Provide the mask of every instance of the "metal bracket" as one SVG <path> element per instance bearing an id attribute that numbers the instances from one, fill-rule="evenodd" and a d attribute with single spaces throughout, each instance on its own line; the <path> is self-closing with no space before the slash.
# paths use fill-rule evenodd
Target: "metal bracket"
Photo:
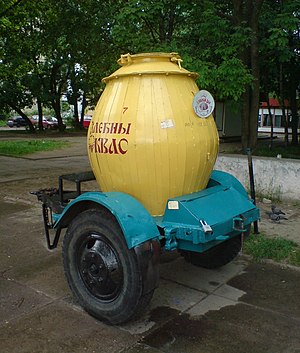
<path id="1" fill-rule="evenodd" d="M 208 225 L 206 221 L 202 220 L 199 221 L 202 227 L 205 234 L 212 234 L 213 232 L 213 231 L 210 225 L 209 224 Z"/>
<path id="2" fill-rule="evenodd" d="M 241 217 L 237 217 L 233 218 L 233 230 L 241 232 L 246 232 L 247 230 L 248 229 L 244 227 L 244 225 L 245 217 L 242 215 L 239 216 Z"/>
<path id="3" fill-rule="evenodd" d="M 167 251 L 171 251 L 174 250 L 178 248 L 178 243 L 176 239 L 176 236 L 177 228 L 167 227 L 165 229 L 164 227 L 165 240 L 166 238 L 165 248 Z"/>
<path id="4" fill-rule="evenodd" d="M 47 205 L 43 203 L 42 206 L 42 210 L 44 223 L 45 235 L 48 249 L 51 250 L 52 250 L 57 247 L 58 242 L 60 237 L 61 229 L 62 228 L 59 228 L 56 230 L 53 242 L 51 242 L 50 234 L 49 229 L 53 229 L 53 222 L 52 215 L 52 211 Z"/>

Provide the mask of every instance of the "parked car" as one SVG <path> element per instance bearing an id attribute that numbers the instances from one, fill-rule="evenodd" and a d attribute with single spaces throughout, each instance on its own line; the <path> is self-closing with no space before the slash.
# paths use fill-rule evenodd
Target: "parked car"
<path id="1" fill-rule="evenodd" d="M 46 129 L 57 129 L 58 127 L 58 122 L 56 118 L 52 117 L 49 118 L 43 117 L 43 128 Z M 32 116 L 30 120 L 31 120 L 32 124 L 37 128 L 39 123 L 39 116 L 37 115 L 33 115 L 35 116 Z"/>
<path id="2" fill-rule="evenodd" d="M 84 116 L 83 127 L 87 129 L 89 126 L 92 119 L 92 116 L 90 115 L 86 115 Z"/>
<path id="3" fill-rule="evenodd" d="M 20 116 L 16 116 L 18 117 L 13 117 L 13 118 L 8 120 L 7 122 L 7 126 L 11 127 L 10 128 L 14 127 L 18 127 L 27 126 L 28 125 L 25 119 Z"/>
<path id="4" fill-rule="evenodd" d="M 43 125 L 45 122 L 45 127 L 48 129 L 58 129 L 58 122 L 57 118 L 53 117 L 48 117 L 50 118 L 46 118 L 46 121 L 43 121 Z"/>

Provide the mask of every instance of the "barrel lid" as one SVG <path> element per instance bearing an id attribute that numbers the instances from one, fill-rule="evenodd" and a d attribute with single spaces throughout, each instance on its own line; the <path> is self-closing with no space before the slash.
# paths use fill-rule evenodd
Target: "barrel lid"
<path id="1" fill-rule="evenodd" d="M 149 53 L 145 53 L 131 54 L 129 53 L 121 55 L 120 59 L 116 62 L 121 66 L 124 66 L 133 63 L 133 61 L 144 61 L 142 62 L 153 61 L 157 60 L 161 61 L 165 59 L 173 61 L 173 62 L 180 61 L 182 62 L 182 60 L 178 53 L 174 52 L 169 53 L 161 52 L 153 52 Z"/>
<path id="2" fill-rule="evenodd" d="M 154 52 L 150 53 L 126 54 L 121 55 L 120 59 L 116 62 L 122 67 L 109 76 L 104 78 L 102 81 L 106 83 L 108 81 L 112 79 L 116 79 L 120 77 L 136 75 L 141 75 L 162 74 L 167 75 L 171 74 L 178 75 L 183 75 L 188 76 L 194 79 L 197 79 L 199 75 L 195 72 L 191 72 L 183 68 L 181 64 L 183 60 L 181 58 L 179 54 L 175 52 L 168 53 L 160 52 Z"/>

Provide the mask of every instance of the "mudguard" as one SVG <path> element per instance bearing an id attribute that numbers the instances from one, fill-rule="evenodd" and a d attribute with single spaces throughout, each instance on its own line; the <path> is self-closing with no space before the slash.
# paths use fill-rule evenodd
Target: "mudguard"
<path id="1" fill-rule="evenodd" d="M 234 188 L 240 193 L 246 197 L 248 196 L 247 192 L 244 187 L 237 178 L 230 174 L 222 171 L 214 170 L 213 169 L 207 188 L 217 185 L 221 185 Z"/>
<path id="2" fill-rule="evenodd" d="M 140 271 L 143 279 L 143 295 L 151 292 L 158 287 L 159 281 L 159 274 L 160 252 L 160 244 L 158 240 L 151 240 L 139 245 L 133 248 L 136 253 Z"/>
<path id="3" fill-rule="evenodd" d="M 114 215 L 122 230 L 128 246 L 128 248 L 132 248 L 152 239 L 159 239 L 160 235 L 156 224 L 151 216 L 144 206 L 134 198 L 127 194 L 119 192 L 109 192 L 105 193 L 99 192 L 87 192 L 82 194 L 70 202 L 65 208 L 61 214 L 53 214 L 54 225 L 53 228 L 59 229 L 67 226 L 71 219 L 73 219 L 80 212 L 88 208 L 92 208 L 96 205 L 100 205 L 106 208 Z"/>

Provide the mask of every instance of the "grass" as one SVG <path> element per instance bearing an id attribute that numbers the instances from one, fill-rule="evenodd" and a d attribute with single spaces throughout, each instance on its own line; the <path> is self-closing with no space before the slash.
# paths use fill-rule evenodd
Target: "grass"
<path id="1" fill-rule="evenodd" d="M 255 150 L 254 155 L 258 156 L 271 157 L 277 157 L 277 155 L 281 155 L 283 159 L 284 158 L 300 159 L 300 145 L 298 146 L 286 146 L 288 147 L 280 146 L 274 146 L 272 150 L 267 146 L 260 146 Z"/>
<path id="2" fill-rule="evenodd" d="M 277 262 L 284 263 L 296 266 L 300 266 L 300 246 L 296 243 L 290 240 L 285 239 L 281 237 L 269 238 L 262 234 L 250 236 L 245 242 L 244 247 L 244 252 L 252 256 L 256 261 L 260 261 L 264 259 L 271 259 Z"/>
<path id="3" fill-rule="evenodd" d="M 281 202 L 282 200 L 282 192 L 280 187 L 272 187 L 272 184 L 270 184 L 270 187 L 264 191 L 256 190 L 256 200 L 263 202 L 263 199 L 267 199 L 272 200 L 272 202 L 276 204 Z M 249 195 L 251 193 L 249 189 L 250 188 L 246 188 Z"/>
<path id="4" fill-rule="evenodd" d="M 69 144 L 67 141 L 45 140 L 41 139 L 39 140 L 29 140 L 21 141 L 23 140 L 15 141 L 0 141 L 0 154 L 7 156 L 24 156 L 24 155 L 42 151 L 47 151 L 59 149 L 67 146 Z"/>
<path id="5" fill-rule="evenodd" d="M 271 150 L 268 146 L 264 145 L 258 145 L 258 147 L 253 151 L 253 155 L 255 156 L 270 157 L 276 157 L 281 154 L 281 158 L 283 158 L 300 159 L 300 145 L 298 146 L 292 146 L 290 145 L 286 147 L 284 146 L 274 146 Z M 230 154 L 244 154 L 242 149 L 239 144 L 235 147 L 230 147 L 225 149 L 224 152 Z"/>

